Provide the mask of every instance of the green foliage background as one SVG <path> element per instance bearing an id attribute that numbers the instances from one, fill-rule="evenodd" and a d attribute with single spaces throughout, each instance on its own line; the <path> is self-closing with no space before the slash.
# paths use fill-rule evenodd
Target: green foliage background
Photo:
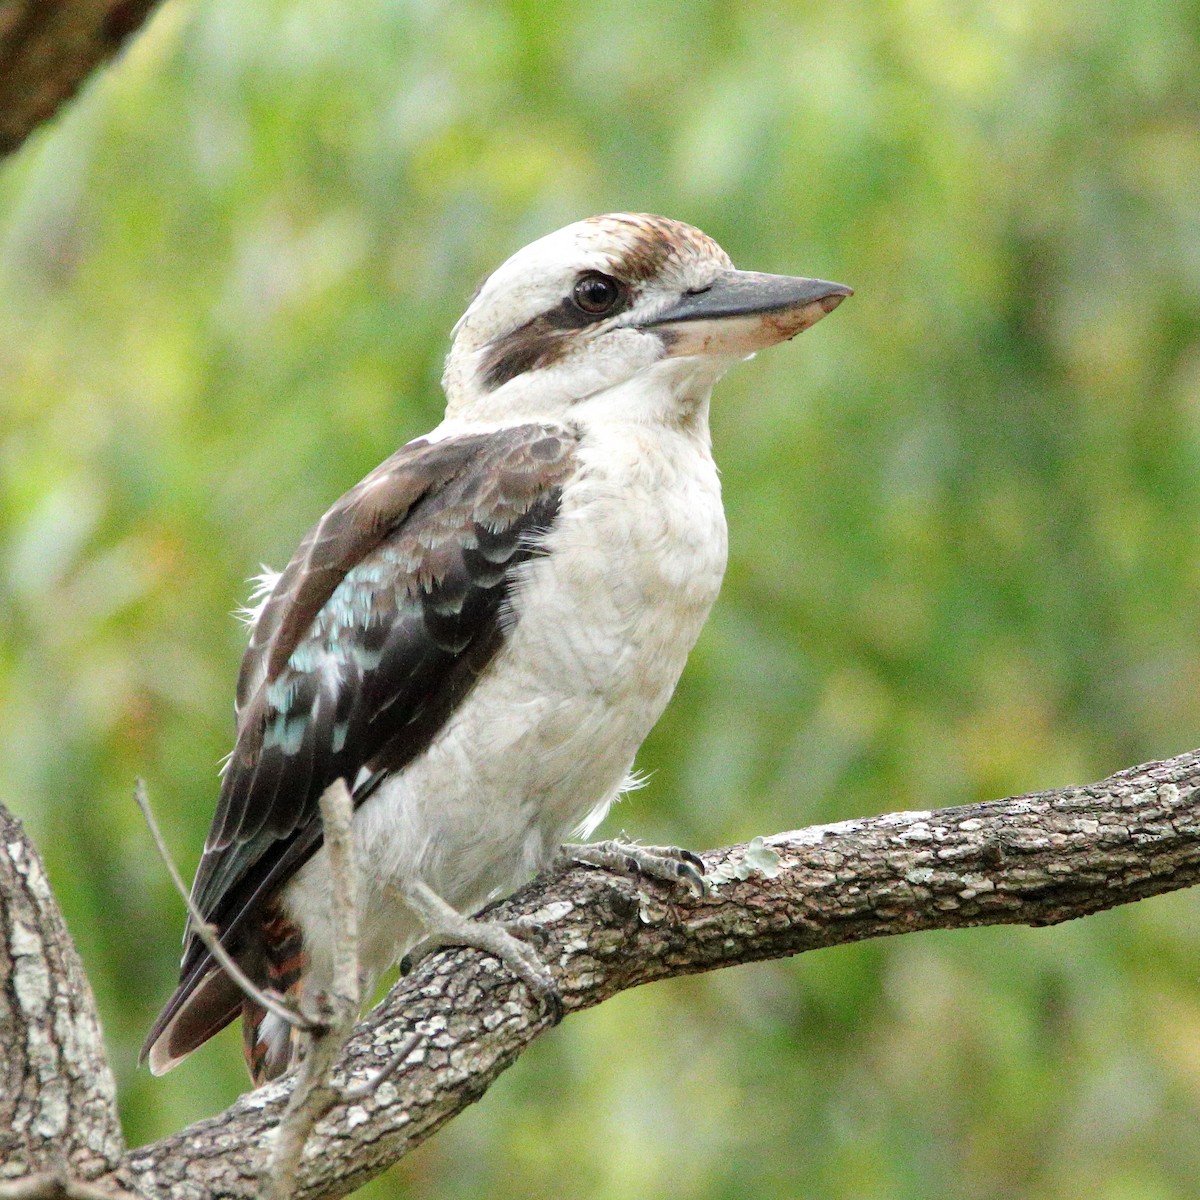
<path id="1" fill-rule="evenodd" d="M 733 537 L 728 582 L 673 704 L 639 759 L 654 776 L 605 826 L 700 848 L 815 821 L 952 804 L 1080 781 L 1200 744 L 1195 698 L 1200 680 L 1200 7 L 1192 0 L 881 0 L 769 3 L 171 0 L 123 59 L 0 171 L 0 526 L 0 791 L 39 842 L 98 993 L 131 1140 L 151 1139 L 224 1105 L 244 1084 L 236 1039 L 222 1038 L 162 1081 L 134 1068 L 138 1042 L 173 980 L 182 917 L 129 796 L 141 772 L 185 868 L 193 867 L 212 811 L 242 633 L 229 616 L 261 559 L 279 566 L 322 508 L 396 446 L 437 421 L 446 335 L 479 277 L 530 238 L 594 211 L 657 210 L 701 225 L 745 267 L 844 279 L 858 294 L 812 333 L 739 369 L 719 388 L 713 418 Z M 970 1198 L 1169 1200 L 1200 1196 L 1200 964 L 1196 897 L 1184 893 L 1053 930 L 921 935 L 653 987 L 574 1018 L 542 1041 L 472 1110 L 364 1195 L 441 1197 Z"/>

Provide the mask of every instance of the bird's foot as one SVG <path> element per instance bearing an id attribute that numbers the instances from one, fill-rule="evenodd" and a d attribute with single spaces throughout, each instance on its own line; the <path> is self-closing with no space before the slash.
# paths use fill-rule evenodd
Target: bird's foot
<path id="1" fill-rule="evenodd" d="M 415 880 L 403 886 L 399 894 L 405 903 L 421 920 L 428 936 L 401 961 L 401 973 L 408 974 L 423 960 L 442 948 L 453 946 L 466 946 L 489 953 L 501 961 L 524 983 L 531 993 L 545 1008 L 555 1025 L 563 1018 L 563 1003 L 561 993 L 550 972 L 530 944 L 538 926 L 519 921 L 506 922 L 482 920 L 465 916 L 425 884 Z"/>
<path id="2" fill-rule="evenodd" d="M 643 846 L 621 839 L 588 844 L 564 844 L 561 849 L 560 860 L 599 867 L 633 876 L 645 876 L 673 883 L 684 883 L 696 896 L 703 896 L 707 890 L 705 880 L 705 864 L 699 856 L 688 850 L 676 847 Z"/>

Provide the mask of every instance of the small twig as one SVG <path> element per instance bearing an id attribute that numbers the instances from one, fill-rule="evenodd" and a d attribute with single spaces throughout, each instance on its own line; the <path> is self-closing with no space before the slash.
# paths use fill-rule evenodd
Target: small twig
<path id="1" fill-rule="evenodd" d="M 160 856 L 177 890 L 184 901 L 196 934 L 217 963 L 250 1000 L 279 1017 L 292 1027 L 307 1032 L 313 1032 L 313 1022 L 271 993 L 260 988 L 251 981 L 221 943 L 214 928 L 204 918 L 192 899 L 173 860 L 151 808 L 144 780 L 138 778 L 135 783 L 135 799 L 145 819 Z"/>
<path id="2" fill-rule="evenodd" d="M 341 1098 L 344 1103 L 352 1103 L 370 1097 L 388 1079 L 393 1075 L 422 1040 L 424 1036 L 423 1030 L 416 1030 L 403 1040 L 401 1044 L 383 1067 L 359 1085 L 346 1089 L 342 1093 Z"/>
<path id="3" fill-rule="evenodd" d="M 357 880 L 352 830 L 353 800 L 344 780 L 338 779 L 321 796 L 320 807 L 332 891 L 331 904 L 334 976 L 329 994 L 317 998 L 323 1027 L 313 1032 L 289 1102 L 275 1134 L 275 1144 L 264 1177 L 267 1200 L 286 1200 L 293 1195 L 298 1167 L 306 1143 L 314 1125 L 342 1098 L 329 1081 L 333 1065 L 352 1029 L 360 1004 L 357 919 Z"/>
<path id="4" fill-rule="evenodd" d="M 335 1005 L 353 1019 L 360 1008 L 360 990 L 357 909 L 357 869 L 352 830 L 354 808 L 353 799 L 345 781 L 339 778 L 322 795 L 320 806 L 332 885 L 331 907 L 333 944 L 333 990 Z"/>

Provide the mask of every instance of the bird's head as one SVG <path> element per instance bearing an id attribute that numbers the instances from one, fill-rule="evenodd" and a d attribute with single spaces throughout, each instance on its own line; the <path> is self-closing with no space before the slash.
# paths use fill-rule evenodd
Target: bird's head
<path id="1" fill-rule="evenodd" d="M 688 224 L 646 214 L 612 214 L 583 220 L 537 240 L 513 255 L 484 282 L 457 326 L 444 377 L 448 417 L 471 420 L 562 419 L 598 405 L 644 420 L 675 420 L 704 409 L 713 383 L 735 362 L 807 329 L 852 293 L 846 286 L 819 280 L 737 271 L 718 243 Z"/>

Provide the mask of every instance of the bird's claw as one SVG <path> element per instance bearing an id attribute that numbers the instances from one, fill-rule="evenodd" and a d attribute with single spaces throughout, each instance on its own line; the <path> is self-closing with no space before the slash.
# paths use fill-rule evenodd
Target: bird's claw
<path id="1" fill-rule="evenodd" d="M 408 975 L 425 959 L 442 948 L 453 946 L 467 946 L 491 954 L 507 966 L 526 986 L 530 992 L 544 1007 L 553 1024 L 559 1024 L 564 1014 L 562 995 L 551 973 L 530 944 L 541 929 L 537 924 L 519 919 L 509 922 L 482 920 L 464 916 L 425 885 L 415 884 L 403 890 L 403 899 L 419 916 L 427 931 L 427 937 L 401 960 L 400 967 L 402 975 Z"/>
<path id="2" fill-rule="evenodd" d="M 599 867 L 630 875 L 640 875 L 662 880 L 669 883 L 684 883 L 697 897 L 706 894 L 705 864 L 699 856 L 688 850 L 677 847 L 643 846 L 621 840 L 578 845 L 563 845 L 563 857 L 572 862 Z"/>

